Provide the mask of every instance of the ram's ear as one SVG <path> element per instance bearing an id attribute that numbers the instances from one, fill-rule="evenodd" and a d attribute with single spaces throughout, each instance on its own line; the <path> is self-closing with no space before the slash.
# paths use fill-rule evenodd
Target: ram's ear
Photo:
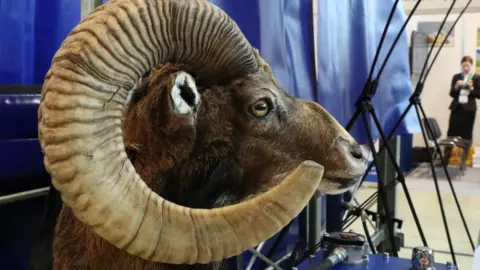
<path id="1" fill-rule="evenodd" d="M 201 97 L 196 85 L 195 81 L 191 75 L 183 71 L 175 73 L 173 84 L 170 90 L 171 107 L 175 115 L 193 115 L 196 113 L 201 101 Z"/>
<path id="2" fill-rule="evenodd" d="M 146 91 L 148 87 L 149 80 L 148 73 L 141 78 L 136 82 L 131 91 L 129 91 L 128 95 L 125 101 L 125 104 L 135 103 L 139 101 L 140 99 L 146 95 Z"/>

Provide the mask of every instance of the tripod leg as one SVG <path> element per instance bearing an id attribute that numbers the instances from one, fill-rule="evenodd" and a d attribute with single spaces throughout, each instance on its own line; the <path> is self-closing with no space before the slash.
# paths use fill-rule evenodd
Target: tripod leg
<path id="1" fill-rule="evenodd" d="M 420 124 L 421 128 L 423 137 L 425 145 L 429 153 L 428 158 L 429 156 L 429 161 L 436 190 L 437 196 L 439 202 L 442 218 L 444 225 L 448 241 L 453 262 L 456 266 L 457 264 L 456 258 L 455 254 L 448 225 L 444 208 L 443 202 L 438 183 L 438 179 L 436 173 L 432 158 L 432 151 L 428 143 L 427 134 L 424 126 Z M 422 120 L 420 110 L 418 104 L 415 107 L 417 114 L 418 120 L 421 124 Z M 429 126 L 428 121 L 424 125 Z M 431 129 L 428 130 L 431 132 Z"/>
<path id="2" fill-rule="evenodd" d="M 397 179 L 401 184 L 405 194 L 408 203 L 413 217 L 421 238 L 424 246 L 428 246 L 424 233 L 411 197 L 407 187 L 404 175 L 399 166 L 396 160 L 392 150 L 389 145 L 386 137 L 381 127 L 380 122 L 374 110 L 370 110 L 370 113 L 379 132 L 381 137 L 385 142 L 385 146 L 387 150 L 388 155 L 391 160 L 397 174 Z"/>
<path id="3" fill-rule="evenodd" d="M 448 182 L 458 210 L 460 215 L 469 240 L 473 251 L 475 250 L 475 246 L 463 213 L 462 209 L 458 200 L 456 192 L 452 182 L 451 177 L 448 170 L 446 166 L 442 166 L 444 170 Z M 422 114 L 423 118 L 426 118 L 426 115 L 422 105 L 419 101 L 416 107 L 417 113 L 419 118 L 421 117 L 419 113 L 419 110 Z M 440 147 L 437 142 L 438 141 L 434 141 L 437 151 L 440 151 Z M 426 126 L 430 133 L 432 130 L 431 126 L 430 126 L 427 121 Z M 441 157 L 442 161 L 443 159 L 442 155 Z M 441 155 L 441 151 L 439 154 Z"/>
<path id="4" fill-rule="evenodd" d="M 360 111 L 358 110 L 356 110 L 353 116 L 347 124 L 346 126 L 346 130 L 349 131 L 350 131 L 356 121 L 360 115 Z"/>

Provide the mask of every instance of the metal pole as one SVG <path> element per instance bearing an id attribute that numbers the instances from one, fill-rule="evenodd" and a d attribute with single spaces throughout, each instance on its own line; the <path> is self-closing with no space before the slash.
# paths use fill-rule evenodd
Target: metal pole
<path id="1" fill-rule="evenodd" d="M 20 192 L 12 194 L 0 196 L 0 205 L 6 204 L 14 202 L 28 199 L 43 196 L 47 194 L 48 194 L 50 188 L 48 187 L 43 187 L 45 188 L 40 188 L 22 192 Z"/>
<path id="2" fill-rule="evenodd" d="M 82 19 L 86 16 L 93 10 L 97 7 L 103 4 L 103 1 L 101 0 L 81 0 L 81 19 Z"/>
<path id="3" fill-rule="evenodd" d="M 384 144 L 388 143 L 396 156 L 397 161 L 391 161 L 386 152 L 387 151 L 382 152 L 379 156 L 380 166 L 377 171 L 378 174 L 382 174 L 384 177 L 378 177 L 379 181 L 383 181 L 384 186 L 388 185 L 391 181 L 396 181 L 396 172 L 393 167 L 392 162 L 398 162 L 398 150 L 399 138 L 394 136 L 391 141 L 387 142 L 380 142 Z M 396 209 L 397 189 L 395 185 L 393 188 L 386 189 L 387 193 L 386 196 L 389 208 L 390 216 L 395 217 L 396 213 Z M 380 246 L 378 252 L 386 252 L 391 253 L 395 248 L 388 237 L 385 237 L 384 242 Z M 383 201 L 379 200 L 377 205 L 378 213 L 385 215 L 385 210 L 383 205 Z M 387 224 L 380 224 L 380 230 L 384 231 L 388 231 Z M 394 234 L 397 238 L 396 225 L 395 223 L 393 227 L 394 231 Z"/>
<path id="4" fill-rule="evenodd" d="M 310 201 L 308 205 L 308 239 L 307 244 L 310 251 L 314 253 L 317 251 L 316 248 L 321 239 L 323 233 L 325 228 L 323 228 L 322 219 L 322 198 L 317 198 L 315 195 Z"/>

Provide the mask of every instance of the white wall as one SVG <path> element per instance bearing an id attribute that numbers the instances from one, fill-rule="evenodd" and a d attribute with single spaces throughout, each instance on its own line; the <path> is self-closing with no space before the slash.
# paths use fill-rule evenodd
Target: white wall
<path id="1" fill-rule="evenodd" d="M 436 118 L 441 128 L 443 134 L 445 137 L 448 127 L 449 112 L 448 107 L 452 99 L 449 95 L 449 87 L 453 74 L 460 72 L 460 60 L 463 55 L 469 55 L 475 58 L 476 54 L 476 48 L 477 28 L 480 27 L 480 13 L 473 13 L 469 12 L 464 14 L 455 27 L 455 35 L 454 46 L 450 47 L 444 46 L 439 55 L 425 83 L 424 91 L 422 96 L 422 100 L 427 116 Z M 446 10 L 439 10 L 440 14 L 430 14 L 414 15 L 410 21 L 407 28 L 410 36 L 411 31 L 417 30 L 418 22 L 423 21 L 442 21 L 446 13 Z M 480 146 L 480 113 L 476 120 L 474 132 L 474 145 Z M 424 144 L 421 134 L 415 134 L 413 142 L 414 146 L 423 146 Z M 449 17 L 448 21 L 454 21 L 457 17 L 459 13 L 451 13 Z M 431 58 L 432 59 L 436 52 L 434 51 Z M 480 0 L 473 0 L 475 2 Z"/>

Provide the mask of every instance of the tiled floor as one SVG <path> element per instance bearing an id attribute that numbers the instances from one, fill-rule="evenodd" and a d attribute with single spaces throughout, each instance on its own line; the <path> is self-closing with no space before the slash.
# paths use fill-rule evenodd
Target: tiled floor
<path id="1" fill-rule="evenodd" d="M 452 261 L 446 236 L 434 183 L 427 167 L 420 167 L 407 177 L 407 184 L 429 246 L 435 250 L 435 261 L 440 262 Z M 440 178 L 439 184 L 450 231 L 459 269 L 463 270 L 472 269 L 473 253 L 448 183 L 441 171 L 437 169 Z M 475 244 L 476 244 L 480 228 L 480 169 L 469 168 L 463 176 L 457 174 L 452 181 Z M 399 185 L 397 191 L 397 217 L 404 220 L 404 224 L 402 230 L 405 236 L 405 247 L 399 252 L 401 257 L 407 258 L 411 257 L 411 248 L 422 244 L 404 193 Z M 373 186 L 363 188 L 357 193 L 357 197 L 361 203 L 377 189 Z M 352 227 L 355 231 L 364 232 L 360 222 L 356 222 Z M 450 168 L 455 176 L 454 168 Z M 376 211 L 376 205 L 371 209 Z"/>

